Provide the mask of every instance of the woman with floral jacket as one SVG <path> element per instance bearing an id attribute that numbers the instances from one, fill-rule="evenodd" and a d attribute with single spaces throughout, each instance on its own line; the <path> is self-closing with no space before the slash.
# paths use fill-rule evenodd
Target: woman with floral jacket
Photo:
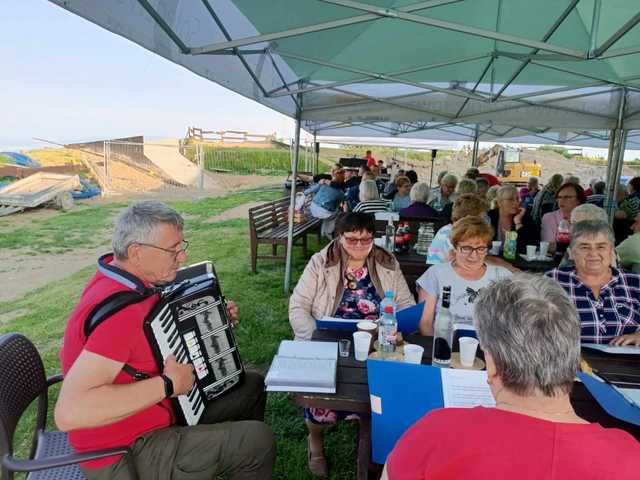
<path id="1" fill-rule="evenodd" d="M 305 269 L 290 299 L 289 308 L 289 320 L 297 340 L 310 340 L 314 330 L 316 320 L 326 316 L 356 319 L 376 319 L 380 316 L 379 307 L 385 291 L 393 291 L 398 310 L 416 304 L 396 260 L 392 254 L 373 244 L 375 228 L 373 216 L 363 213 L 351 212 L 339 218 L 336 227 L 337 238 L 321 251 L 314 255 Z M 309 469 L 316 475 L 327 476 L 328 469 L 323 450 L 324 431 L 326 427 L 350 416 L 349 412 L 339 412 L 323 409 L 305 409 L 305 418 L 309 431 Z"/>

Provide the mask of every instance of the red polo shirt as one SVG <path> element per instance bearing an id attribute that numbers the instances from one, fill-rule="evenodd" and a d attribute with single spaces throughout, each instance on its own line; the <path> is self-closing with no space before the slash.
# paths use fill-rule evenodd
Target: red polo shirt
<path id="1" fill-rule="evenodd" d="M 143 330 L 143 322 L 157 301 L 159 296 L 154 295 L 139 303 L 128 306 L 108 319 L 95 329 L 87 340 L 84 335 L 83 328 L 86 317 L 96 305 L 113 293 L 126 290 L 141 289 L 146 286 L 138 279 L 111 265 L 112 255 L 100 258 L 98 270 L 83 292 L 78 305 L 70 316 L 64 335 L 64 343 L 60 355 L 63 373 L 67 373 L 83 349 L 113 360 L 125 363 L 137 370 L 153 376 L 160 374 Z M 164 401 L 110 425 L 94 428 L 80 429 L 69 432 L 69 440 L 75 451 L 79 453 L 121 446 L 131 446 L 137 438 L 149 432 L 170 426 L 174 421 L 169 400 Z M 119 455 L 103 459 L 84 463 L 82 467 L 95 468 L 105 467 L 119 460 Z M 134 381 L 130 375 L 121 371 L 114 380 L 113 384 L 128 384 Z"/>
<path id="2" fill-rule="evenodd" d="M 370 167 L 377 165 L 377 163 L 373 156 L 371 155 L 366 155 L 365 158 L 367 161 L 367 166 Z"/>

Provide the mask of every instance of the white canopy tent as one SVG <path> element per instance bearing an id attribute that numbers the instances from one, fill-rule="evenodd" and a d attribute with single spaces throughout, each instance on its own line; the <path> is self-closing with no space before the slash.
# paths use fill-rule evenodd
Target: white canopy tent
<path id="1" fill-rule="evenodd" d="M 109 2 L 78 0 L 51 1 L 202 76 L 296 119 L 296 146 L 302 128 L 316 136 L 375 136 L 420 139 L 562 144 L 609 148 L 608 199 L 614 199 L 625 146 L 640 148 L 640 64 L 640 5 L 624 0 L 334 0 L 120 0 Z M 285 290 L 290 288 L 291 234 L 287 251 Z M 296 147 L 292 169 L 296 172 L 298 155 Z"/>

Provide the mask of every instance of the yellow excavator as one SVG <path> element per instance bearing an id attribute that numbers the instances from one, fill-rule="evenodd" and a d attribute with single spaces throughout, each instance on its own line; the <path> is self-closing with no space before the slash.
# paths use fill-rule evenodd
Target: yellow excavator
<path id="1" fill-rule="evenodd" d="M 542 171 L 541 166 L 534 161 L 533 163 L 523 161 L 520 156 L 521 152 L 517 150 L 506 148 L 497 144 L 491 148 L 480 152 L 478 156 L 478 166 L 484 165 L 492 159 L 496 159 L 496 169 L 495 174 L 499 181 L 503 183 L 512 183 L 518 185 L 524 185 L 528 183 L 528 178 L 534 176 L 540 178 Z"/>

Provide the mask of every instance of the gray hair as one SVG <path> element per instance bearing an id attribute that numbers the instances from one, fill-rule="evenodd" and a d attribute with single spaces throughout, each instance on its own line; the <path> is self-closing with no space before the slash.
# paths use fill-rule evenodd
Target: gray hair
<path id="1" fill-rule="evenodd" d="M 528 180 L 528 187 L 539 187 L 539 179 L 536 177 L 534 176 L 530 176 Z"/>
<path id="2" fill-rule="evenodd" d="M 518 190 L 514 185 L 510 184 L 506 184 L 499 187 L 496 194 L 496 201 L 498 202 L 502 200 L 507 197 L 518 198 Z"/>
<path id="3" fill-rule="evenodd" d="M 442 180 L 448 173 L 448 171 L 444 170 L 438 173 L 436 184 L 439 186 Z"/>
<path id="4" fill-rule="evenodd" d="M 160 224 L 167 224 L 172 225 L 180 231 L 183 231 L 183 219 L 179 213 L 165 204 L 161 202 L 153 200 L 145 200 L 133 204 L 121 213 L 117 218 L 112 239 L 112 246 L 116 260 L 126 260 L 128 257 L 128 249 L 132 244 L 139 243 L 149 243 L 153 241 L 156 227 Z"/>
<path id="5" fill-rule="evenodd" d="M 359 200 L 362 202 L 372 200 L 379 199 L 379 194 L 376 182 L 373 180 L 362 180 L 359 186 Z"/>
<path id="6" fill-rule="evenodd" d="M 427 203 L 429 200 L 430 192 L 430 188 L 426 183 L 422 182 L 418 182 L 412 186 L 410 193 L 410 198 L 411 202 Z"/>
<path id="7" fill-rule="evenodd" d="M 452 174 L 446 174 L 442 179 L 441 183 L 443 183 L 448 186 L 454 189 L 457 185 L 458 184 L 458 180 L 456 176 Z"/>
<path id="8" fill-rule="evenodd" d="M 570 392 L 580 361 L 580 322 L 574 304 L 557 282 L 547 277 L 523 273 L 499 280 L 482 289 L 475 303 L 474 320 L 482 348 L 493 356 L 498 373 L 504 386 L 517 394 L 526 396 L 540 392 L 547 396 Z"/>
<path id="9" fill-rule="evenodd" d="M 582 184 L 581 183 L 579 177 L 572 175 L 570 175 L 565 178 L 565 182 L 563 183 L 568 183 L 578 185 Z"/>
<path id="10" fill-rule="evenodd" d="M 475 180 L 468 178 L 464 178 L 458 183 L 456 192 L 459 194 L 471 193 L 473 194 L 477 193 L 477 185 Z"/>
<path id="11" fill-rule="evenodd" d="M 579 222 L 590 220 L 598 220 L 607 222 L 608 218 L 606 212 L 601 208 L 593 204 L 586 203 L 578 206 L 573 209 L 570 215 L 570 220 L 571 224 L 575 224 Z"/>
<path id="12" fill-rule="evenodd" d="M 606 237 L 612 248 L 615 246 L 615 237 L 611 228 L 607 222 L 602 220 L 583 220 L 585 221 L 580 221 L 571 226 L 571 237 L 570 248 L 574 248 L 575 246 L 581 238 L 586 236 L 591 237 L 602 234 Z"/>

